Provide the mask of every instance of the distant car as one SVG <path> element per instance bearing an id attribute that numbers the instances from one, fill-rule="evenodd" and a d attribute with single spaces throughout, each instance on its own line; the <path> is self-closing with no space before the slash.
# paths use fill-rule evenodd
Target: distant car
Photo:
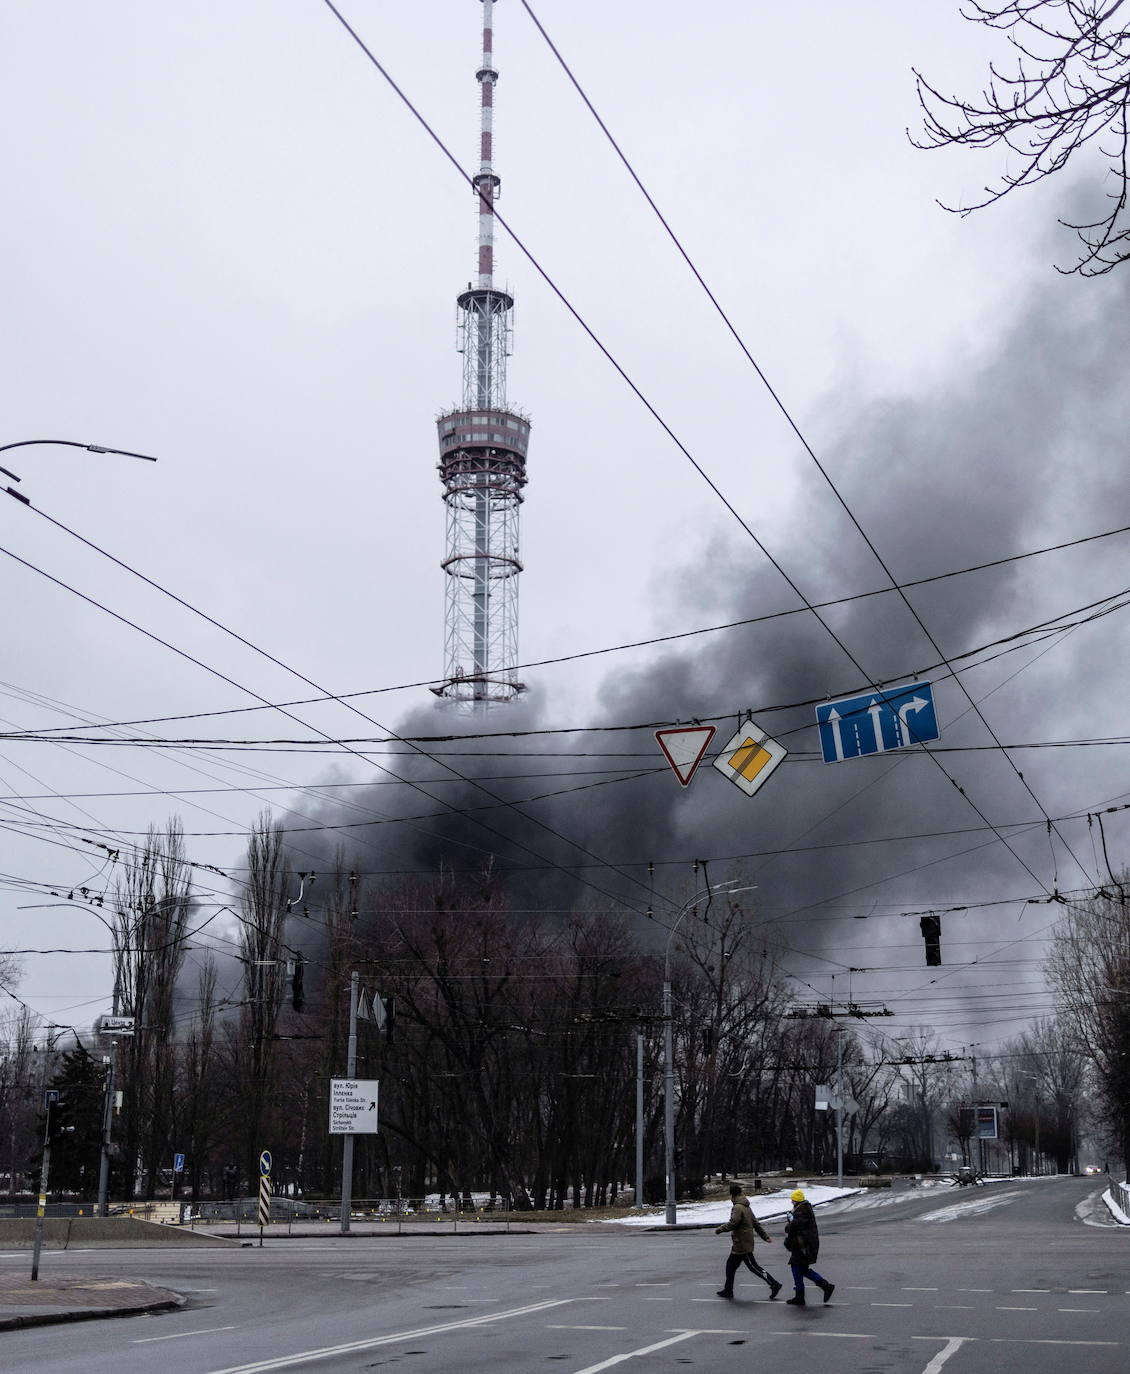
<path id="1" fill-rule="evenodd" d="M 1085 1175 L 1097 1175 L 1102 1172 L 1101 1167 L 1095 1164 L 1086 1165 L 1083 1171 Z"/>

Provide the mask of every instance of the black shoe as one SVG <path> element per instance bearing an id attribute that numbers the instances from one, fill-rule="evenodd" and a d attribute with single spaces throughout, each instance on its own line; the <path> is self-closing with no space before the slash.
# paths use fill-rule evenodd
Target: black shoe
<path id="1" fill-rule="evenodd" d="M 823 1285 L 823 1301 L 825 1305 L 830 1301 L 835 1288 L 835 1284 L 826 1281 Z"/>
<path id="2" fill-rule="evenodd" d="M 805 1298 L 803 1292 L 797 1292 L 794 1297 L 787 1300 L 787 1305 L 805 1306 Z"/>
<path id="3" fill-rule="evenodd" d="M 734 1295 L 732 1291 L 728 1291 L 723 1289 L 724 1290 L 717 1290 L 717 1296 L 728 1299 L 733 1299 Z"/>
<path id="4" fill-rule="evenodd" d="M 771 1300 L 776 1299 L 783 1286 L 780 1281 L 771 1280 L 769 1296 Z"/>

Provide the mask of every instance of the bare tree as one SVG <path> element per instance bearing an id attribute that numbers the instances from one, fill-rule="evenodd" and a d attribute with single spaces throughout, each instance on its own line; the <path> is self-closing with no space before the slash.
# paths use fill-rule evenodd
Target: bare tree
<path id="1" fill-rule="evenodd" d="M 1119 892 L 1112 894 L 1102 890 L 1083 903 L 1073 904 L 1058 931 L 1048 962 L 1048 975 L 1067 1020 L 1083 1050 L 1092 1060 L 1099 1089 L 1125 1162 L 1130 1165 L 1130 906 L 1126 898 L 1130 872 L 1121 875 Z"/>
<path id="2" fill-rule="evenodd" d="M 916 70 L 919 99 L 925 115 L 923 149 L 956 146 L 983 148 L 1003 147 L 1018 158 L 1014 170 L 1006 170 L 974 205 L 943 207 L 963 215 L 996 202 L 1018 187 L 1032 185 L 1056 173 L 1091 144 L 1107 162 L 1113 183 L 1108 214 L 1089 222 L 1059 221 L 1077 233 L 1084 250 L 1071 271 L 1090 276 L 1102 274 L 1130 258 L 1130 223 L 1127 218 L 1130 78 L 1130 28 L 1126 0 L 971 0 L 961 13 L 971 22 L 1004 32 L 1016 65 L 990 64 L 990 81 L 975 99 L 943 94 Z"/>
<path id="3" fill-rule="evenodd" d="M 112 903 L 115 976 L 114 1011 L 135 1017 L 135 1033 L 124 1042 L 124 1148 L 126 1196 L 132 1196 L 136 1177 L 140 1173 L 146 1195 L 152 1197 L 162 1165 L 167 1166 L 173 1148 L 172 1129 L 175 1106 L 175 1039 L 172 1004 L 182 963 L 191 907 L 191 871 L 184 857 L 181 823 L 173 817 L 162 832 L 151 826 L 144 846 L 127 860 Z"/>
<path id="4" fill-rule="evenodd" d="M 266 1112 L 276 1083 L 276 1030 L 285 975 L 283 933 L 288 907 L 289 874 L 285 858 L 281 826 L 266 811 L 259 816 L 250 833 L 247 856 L 248 878 L 242 899 L 241 956 L 245 966 L 246 997 L 241 1020 L 237 1061 L 243 1086 L 242 1145 L 246 1177 L 258 1178 L 258 1156 L 265 1145 Z"/>

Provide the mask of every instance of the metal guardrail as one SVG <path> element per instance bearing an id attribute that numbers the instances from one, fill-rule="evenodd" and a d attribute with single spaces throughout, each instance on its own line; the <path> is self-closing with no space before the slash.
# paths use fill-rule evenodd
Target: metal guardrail
<path id="1" fill-rule="evenodd" d="M 1110 1191 L 1116 1203 L 1126 1215 L 1130 1216 L 1130 1186 L 1126 1183 L 1110 1178 Z"/>
<path id="2" fill-rule="evenodd" d="M 395 1199 L 352 1199 L 350 1222 L 402 1234 L 423 1227 L 449 1226 L 452 1231 L 502 1227 L 509 1232 L 514 1214 L 508 1201 L 498 1200 L 494 1205 L 466 1206 L 449 1202 L 445 1206 L 427 1205 L 423 1202 Z M 313 1223 L 336 1223 L 340 1221 L 340 1199 L 292 1199 L 285 1196 L 271 1197 L 271 1230 L 290 1234 Z M 209 1202 L 200 1204 L 195 1210 L 188 1204 L 184 1205 L 181 1222 L 192 1229 L 235 1225 L 236 1235 L 246 1229 L 258 1233 L 258 1198 L 242 1198 L 229 1203 Z"/>

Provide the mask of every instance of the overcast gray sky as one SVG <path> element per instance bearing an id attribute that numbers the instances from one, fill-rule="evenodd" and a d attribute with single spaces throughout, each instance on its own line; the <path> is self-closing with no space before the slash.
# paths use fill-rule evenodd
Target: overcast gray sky
<path id="1" fill-rule="evenodd" d="M 335 693 L 393 688 L 441 673 L 443 512 L 436 469 L 434 413 L 459 397 L 453 298 L 473 273 L 476 205 L 468 191 L 320 0 L 200 0 L 194 4 L 0 2 L 0 158 L 8 194 L 0 234 L 4 263 L 2 441 L 75 438 L 159 456 L 157 466 L 66 449 L 18 449 L 1 460 L 35 505 Z M 1126 288 L 1118 277 L 1083 282 L 1051 270 L 1073 247 L 1049 230 L 1067 197 L 1086 193 L 1056 184 L 959 221 L 934 201 L 971 199 L 1003 166 L 992 156 L 916 153 L 905 137 L 917 119 L 911 63 L 946 90 L 979 84 L 986 37 L 954 5 L 544 0 L 533 6 L 898 577 L 920 577 L 1125 524 Z M 852 976 L 851 995 L 905 1003 L 895 1030 L 928 1021 L 948 1039 L 992 1044 L 1012 1013 L 1043 1007 L 1035 962 L 987 975 L 944 968 L 944 986 L 931 986 L 916 921 L 896 913 L 1084 886 L 1065 847 L 1035 828 L 1016 843 L 1040 885 L 986 833 L 862 848 L 861 842 L 982 824 L 928 760 L 786 765 L 761 797 L 749 802 L 713 774 L 685 793 L 662 775 L 558 799 L 535 813 L 617 864 L 734 855 L 803 843 L 853 844 L 850 850 L 751 862 L 767 916 L 788 932 L 791 970 L 820 992 L 847 996 L 847 968 L 880 961 L 894 972 Z M 500 207 L 549 273 L 801 588 L 814 601 L 883 585 L 882 576 L 663 234 L 517 0 L 500 0 L 495 157 L 504 185 Z M 519 326 L 509 388 L 534 421 L 521 553 L 521 655 L 526 662 L 794 607 L 797 600 L 502 233 L 498 275 L 513 287 Z M 101 891 L 114 872 L 88 840 L 129 842 L 174 811 L 183 817 L 190 856 L 226 868 L 239 864 L 242 832 L 264 803 L 330 824 L 324 800 L 265 788 L 373 778 L 357 759 L 289 754 L 165 753 L 10 741 L 0 745 L 0 785 L 7 817 L 49 824 L 6 830 L 0 948 L 102 946 L 106 932 L 90 914 L 50 903 L 11 878 Z M 294 678 L 188 614 L 17 503 L 5 501 L 2 546 L 70 588 L 3 558 L 6 684 L 2 716 L 12 729 L 226 710 L 250 699 L 200 667 L 81 599 L 78 590 L 240 684 L 277 702 L 310 695 Z M 718 715 L 853 689 L 859 676 L 813 619 L 526 672 L 530 697 L 511 714 L 524 725 L 569 727 Z M 1121 728 L 1126 635 L 1116 614 L 970 674 L 997 734 L 1008 743 L 1114 736 Z M 477 148 L 479 6 L 474 0 L 342 0 L 341 9 L 468 168 Z M 1118 590 L 1126 537 L 940 585 L 914 597 L 948 655 L 1013 632 Z M 1052 817 L 1119 804 L 1120 748 L 1045 751 L 1016 756 Z M 19 993 L 49 1019 L 83 1025 L 109 1004 L 110 961 L 104 957 L 27 956 Z M 936 657 L 892 597 L 831 617 L 873 676 L 909 676 Z M 947 919 L 943 947 L 951 957 L 1034 960 L 1058 907 L 1016 905 Z M 1042 815 L 997 753 L 947 755 L 946 766 L 996 825 Z M 421 687 L 366 698 L 365 709 L 386 726 L 438 734 L 450 724 Z M 302 732 L 270 711 L 151 727 L 157 734 L 262 739 Z M 990 743 L 952 684 L 939 688 L 944 745 Z M 388 827 L 364 841 L 384 862 L 419 852 L 421 832 Z M 335 735 L 379 734 L 340 708 L 303 709 L 302 717 Z M 1099 870 L 1085 821 L 1064 827 L 1089 882 Z M 814 749 L 810 709 L 763 723 Z M 420 810 L 389 787 L 348 794 L 356 805 Z M 1018 986 L 1016 1004 L 968 1001 L 970 993 Z M 691 881 L 682 868 L 662 879 L 677 900 Z M 1108 840 L 1123 855 L 1126 821 L 1108 820 Z M 479 762 L 482 772 L 523 772 L 520 760 Z"/>

